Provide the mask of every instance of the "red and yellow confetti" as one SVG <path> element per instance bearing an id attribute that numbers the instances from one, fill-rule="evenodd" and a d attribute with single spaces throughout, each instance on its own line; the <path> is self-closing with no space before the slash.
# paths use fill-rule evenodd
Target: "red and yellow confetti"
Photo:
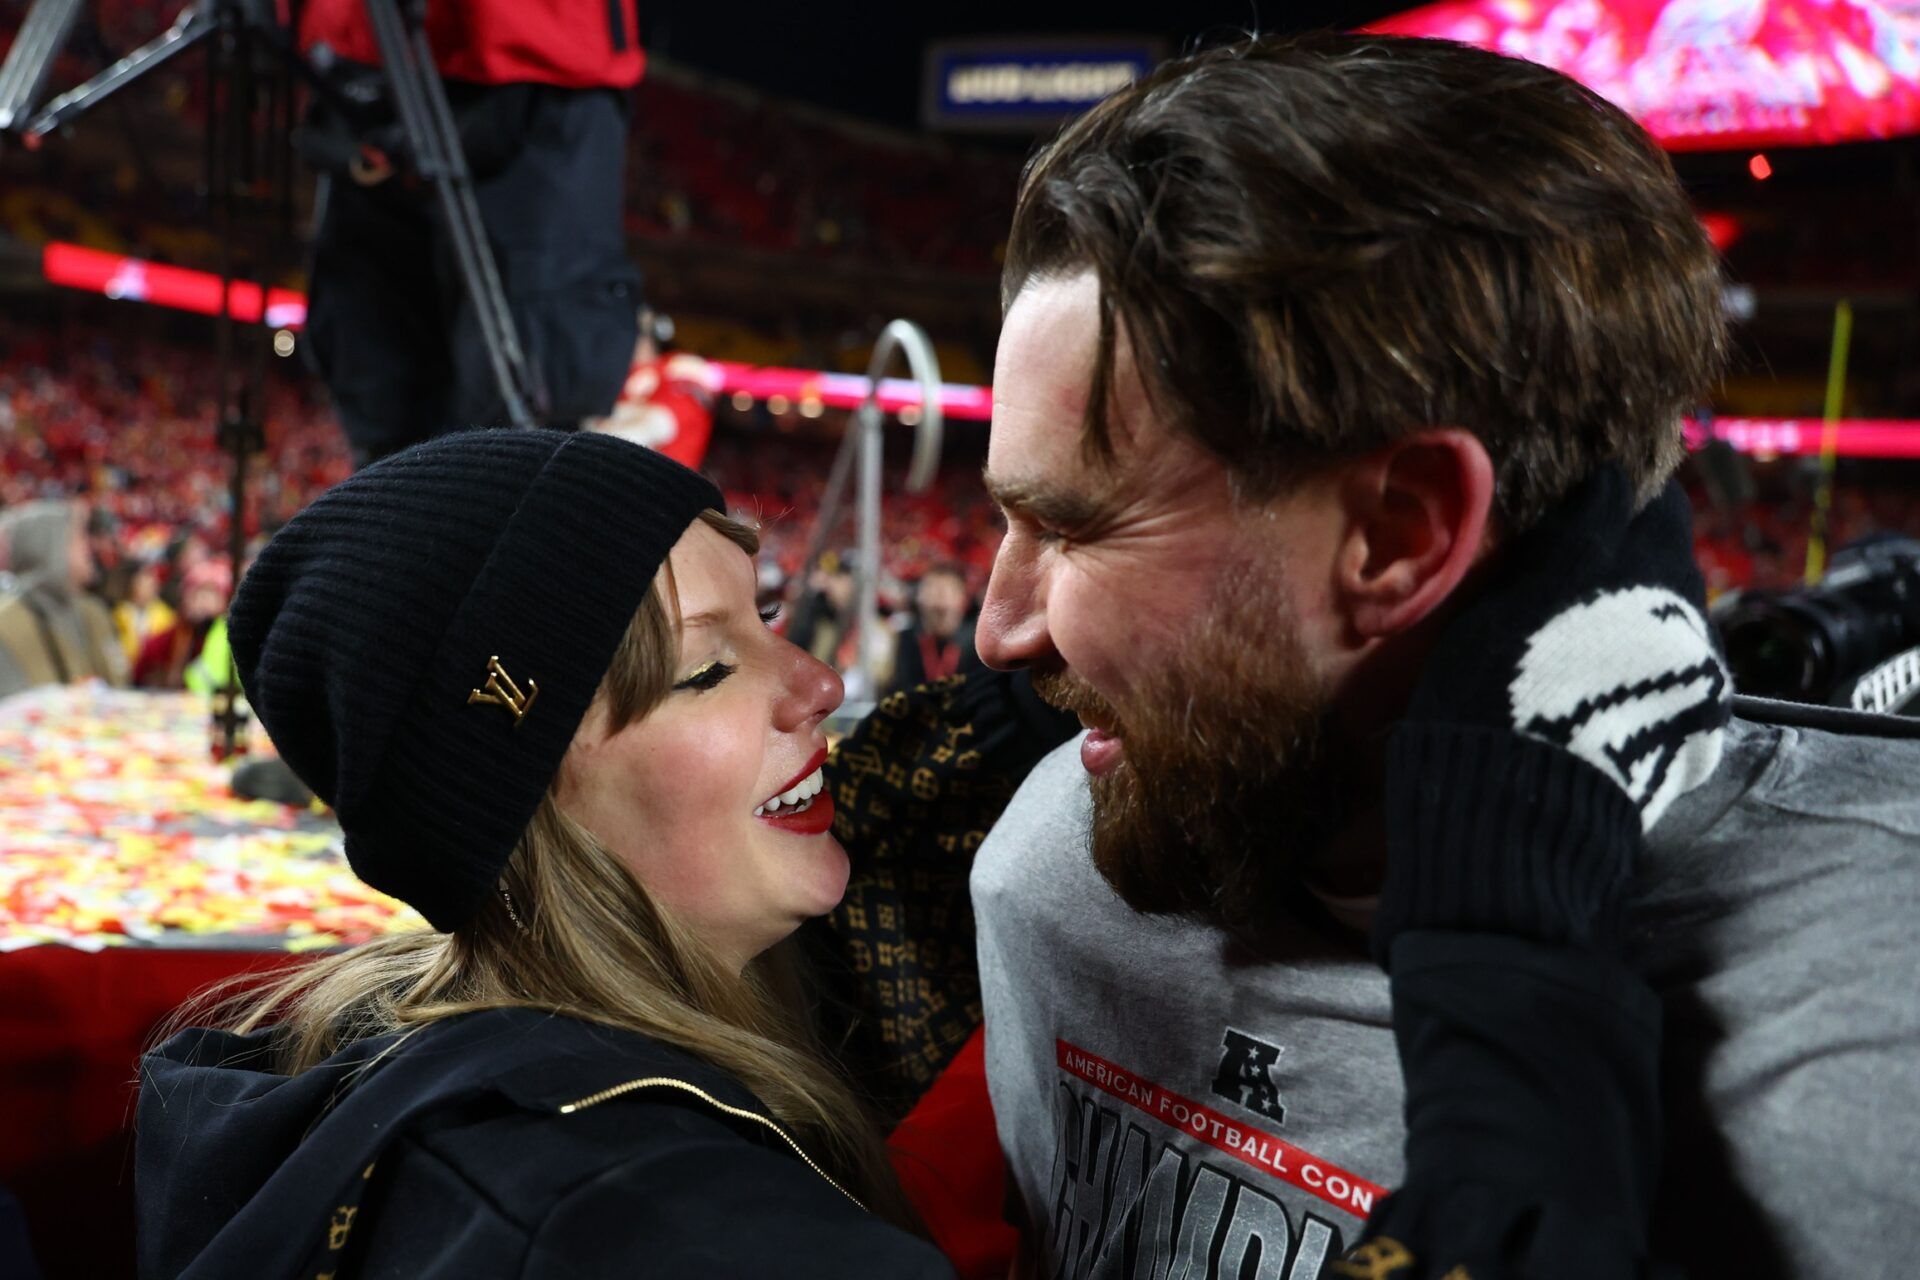
<path id="1" fill-rule="evenodd" d="M 207 704 L 196 695 L 69 687 L 41 689 L 0 701 L 0 951 L 50 942 L 90 948 L 133 942 L 162 945 L 233 945 L 301 950 L 356 943 L 378 935 L 428 927 L 414 911 L 362 884 L 348 869 L 332 815 L 233 796 L 227 768 L 211 760 Z"/>

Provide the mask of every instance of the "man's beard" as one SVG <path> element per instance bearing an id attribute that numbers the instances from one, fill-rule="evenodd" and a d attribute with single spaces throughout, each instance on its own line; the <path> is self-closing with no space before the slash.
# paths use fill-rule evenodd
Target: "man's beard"
<path id="1" fill-rule="evenodd" d="M 1250 944 L 1260 942 L 1274 919 L 1277 903 L 1327 845 L 1340 824 L 1347 772 L 1332 761 L 1323 724 L 1327 698 L 1306 654 L 1295 615 L 1274 582 L 1249 571 L 1228 575 L 1208 612 L 1174 651 L 1170 664 L 1129 694 L 1126 707 L 1115 707 L 1071 672 L 1036 675 L 1033 684 L 1043 699 L 1123 738 L 1124 756 L 1110 772 L 1092 777 L 1092 860 L 1105 879 L 1135 911 L 1195 916 Z"/>

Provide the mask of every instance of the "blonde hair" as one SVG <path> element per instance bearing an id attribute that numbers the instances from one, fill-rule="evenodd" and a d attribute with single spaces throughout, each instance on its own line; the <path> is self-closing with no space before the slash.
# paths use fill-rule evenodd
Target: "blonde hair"
<path id="1" fill-rule="evenodd" d="M 500 884 L 513 905 L 497 895 L 469 922 L 450 934 L 413 933 L 378 939 L 257 985 L 247 977 L 215 988 L 177 1015 L 170 1025 L 202 1022 L 244 1033 L 275 1025 L 278 1070 L 297 1075 L 361 1038 L 413 1031 L 457 1015 L 502 1007 L 535 1009 L 640 1033 L 693 1054 L 743 1083 L 845 1189 L 872 1211 L 900 1226 L 924 1233 L 893 1174 L 875 1123 L 824 1055 L 802 1016 L 797 962 L 785 943 L 736 974 L 655 899 L 599 840 L 564 813 L 549 790 L 510 858 Z M 666 589 L 648 592 L 598 690 L 613 732 L 645 717 L 670 689 L 675 657 L 678 607 L 670 569 Z M 700 519 L 751 554 L 759 543 L 753 529 L 708 510 Z"/>

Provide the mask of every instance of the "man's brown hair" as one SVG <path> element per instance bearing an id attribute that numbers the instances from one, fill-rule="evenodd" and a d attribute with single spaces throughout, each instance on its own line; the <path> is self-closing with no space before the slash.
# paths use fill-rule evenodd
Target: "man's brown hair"
<path id="1" fill-rule="evenodd" d="M 1702 401 L 1720 373 L 1726 342 L 1718 261 L 1663 152 L 1624 113 L 1567 77 L 1541 66 L 1442 41 L 1363 35 L 1251 39 L 1168 62 L 1075 121 L 1030 161 L 1019 192 L 1002 286 L 1008 306 L 1028 281 L 1093 269 L 1101 286 L 1100 340 L 1085 429 L 1091 455 L 1108 457 L 1116 339 L 1123 334 L 1152 406 L 1231 467 L 1241 491 L 1264 499 L 1314 463 L 1357 454 L 1424 426 L 1458 426 L 1480 437 L 1496 466 L 1498 513 L 1509 530 L 1522 529 L 1600 464 L 1618 461 L 1648 498 L 1681 460 L 1680 416 Z"/>

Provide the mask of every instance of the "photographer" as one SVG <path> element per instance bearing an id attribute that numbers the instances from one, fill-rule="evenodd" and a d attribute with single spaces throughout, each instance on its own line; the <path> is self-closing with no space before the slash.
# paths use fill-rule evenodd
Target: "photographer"
<path id="1" fill-rule="evenodd" d="M 542 425 L 567 427 L 609 411 L 621 387 L 637 339 L 638 272 L 626 257 L 623 222 L 629 93 L 644 69 L 633 0 L 478 1 L 458 4 L 437 0 L 427 6 L 425 26 L 457 123 L 480 214 L 535 386 L 534 413 Z M 323 169 L 317 193 L 308 333 L 312 358 L 329 389 L 359 466 L 442 431 L 503 424 L 505 414 L 475 310 L 457 271 L 448 234 L 432 192 L 400 164 L 401 140 L 377 65 L 381 61 L 360 0 L 310 0 L 299 21 L 300 48 L 340 92 L 336 101 L 318 107 L 301 133 L 304 152 Z"/>

